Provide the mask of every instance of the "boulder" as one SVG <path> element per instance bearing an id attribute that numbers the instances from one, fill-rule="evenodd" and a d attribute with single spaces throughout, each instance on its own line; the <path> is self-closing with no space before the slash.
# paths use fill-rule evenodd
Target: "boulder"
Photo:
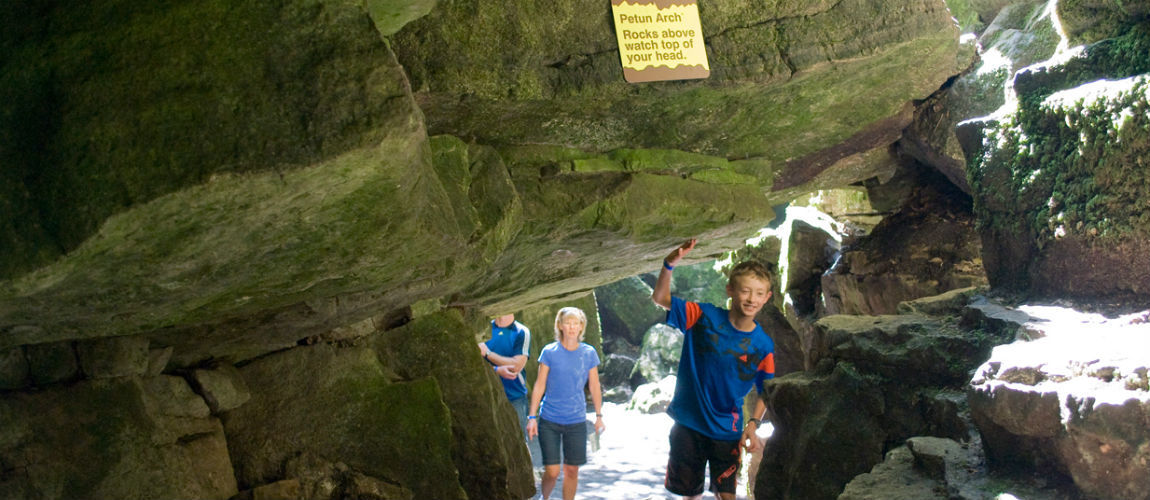
<path id="1" fill-rule="evenodd" d="M 216 414 L 234 409 L 247 402 L 251 396 L 250 392 L 240 373 L 233 365 L 222 364 L 214 368 L 194 370 L 191 375 L 192 384 L 203 397 L 212 412 Z"/>
<path id="2" fill-rule="evenodd" d="M 0 480 L 0 498 L 100 498 L 115 499 L 196 498 L 226 500 L 237 493 L 237 485 L 221 423 L 209 414 L 206 405 L 180 377 L 162 376 L 146 378 L 122 377 L 80 381 L 72 385 L 48 388 L 34 393 L 9 393 L 0 399 L 0 464 L 6 472 Z"/>
<path id="3" fill-rule="evenodd" d="M 992 287 L 1050 297 L 1135 299 L 1150 294 L 1150 270 L 1146 214 L 1124 208 L 1147 198 L 1145 169 L 1127 169 L 1144 161 L 1148 114 L 1140 111 L 1147 107 L 1149 60 L 1138 56 L 1150 45 L 1150 30 L 1142 23 L 1118 37 L 1094 43 L 1043 64 L 1028 67 L 1014 77 L 1012 89 L 1017 97 L 1017 107 L 1005 109 L 991 118 L 965 123 L 958 132 L 965 136 L 964 153 L 971 162 L 970 177 L 987 276 Z"/>
<path id="4" fill-rule="evenodd" d="M 755 483 L 757 498 L 835 499 L 849 481 L 880 463 L 885 453 L 914 436 L 933 436 L 965 441 L 969 432 L 959 415 L 961 399 L 957 391 L 969 378 L 969 374 L 1001 339 L 992 333 L 963 331 L 952 321 L 912 314 L 894 316 L 862 317 L 838 315 L 824 317 L 815 323 L 811 358 L 817 368 L 780 377 L 768 382 L 768 401 L 775 430 L 767 444 Z"/>
<path id="5" fill-rule="evenodd" d="M 442 404 L 449 411 L 450 419 L 445 424 L 451 435 L 450 451 L 459 483 L 470 498 L 529 498 L 534 492 L 534 478 L 531 473 L 531 459 L 522 436 L 518 418 L 507 399 L 499 378 L 480 357 L 470 337 L 457 333 L 475 328 L 454 311 L 446 311 L 414 320 L 399 328 L 379 332 L 371 340 L 371 344 L 390 369 L 402 379 L 415 381 L 431 377 L 442 392 Z M 439 474 L 422 470 L 420 481 L 443 482 Z M 398 482 L 420 497 L 439 498 L 435 495 L 421 494 L 421 489 Z M 378 475 L 356 468 L 358 472 L 381 479 Z M 594 297 L 587 295 L 582 299 L 593 306 Z M 355 433 L 348 433 L 345 439 L 356 439 Z M 412 426 L 411 421 L 402 421 L 398 424 Z M 398 456 L 409 457 L 410 452 Z"/>
<path id="6" fill-rule="evenodd" d="M 812 316 L 822 311 L 821 290 L 820 278 L 833 262 L 832 258 L 839 248 L 839 242 L 841 237 L 833 227 L 838 224 L 824 214 L 818 213 L 821 218 L 810 217 L 810 222 L 803 218 L 792 218 L 792 211 L 788 209 L 788 217 L 791 221 L 786 260 L 780 270 L 780 279 L 785 279 L 785 283 L 780 283 L 781 289 L 791 301 L 797 315 L 803 317 Z"/>
<path id="7" fill-rule="evenodd" d="M 986 289 L 978 287 L 968 287 L 953 290 L 934 296 L 921 298 L 899 303 L 896 310 L 900 314 L 911 314 L 916 313 L 931 316 L 960 316 L 976 294 Z"/>
<path id="8" fill-rule="evenodd" d="M 935 175 L 919 172 L 910 196 L 895 213 L 884 218 L 868 235 L 858 238 L 844 247 L 834 267 L 821 276 L 821 290 L 827 314 L 856 314 L 879 315 L 896 313 L 901 302 L 934 296 L 953 290 L 987 284 L 982 265 L 981 246 L 970 209 L 955 192 Z"/>
<path id="9" fill-rule="evenodd" d="M 81 342 L 76 343 L 76 353 L 81 370 L 87 378 L 105 378 L 125 376 L 142 376 L 148 372 L 149 352 L 149 340 L 142 337 L 115 337 Z"/>
<path id="10" fill-rule="evenodd" d="M 870 472 L 857 476 L 846 487 L 837 500 L 974 500 L 996 497 L 1000 491 L 1021 492 L 1013 486 L 1006 488 L 988 485 L 977 474 L 981 467 L 980 448 L 970 443 L 960 443 L 951 439 L 933 437 L 917 436 L 907 440 L 905 444 L 888 452 L 883 462 L 875 466 Z M 1027 498 L 1047 498 L 1037 496 Z"/>
<path id="11" fill-rule="evenodd" d="M 674 395 L 676 376 L 669 375 L 656 382 L 646 383 L 636 388 L 633 396 L 628 405 L 628 409 L 648 414 L 666 412 Z"/>
<path id="12" fill-rule="evenodd" d="M 677 372 L 685 334 L 677 329 L 662 323 L 658 323 L 649 328 L 644 336 L 642 352 L 634 368 L 635 372 L 640 373 L 645 381 L 658 381 Z"/>
<path id="13" fill-rule="evenodd" d="M 33 384 L 37 386 L 45 386 L 74 380 L 81 375 L 73 343 L 71 341 L 27 345 L 23 348 L 27 360 L 30 377 Z"/>
<path id="14" fill-rule="evenodd" d="M 633 358 L 617 354 L 608 354 L 600 369 L 600 380 L 602 385 L 605 389 L 622 386 L 630 388 L 631 376 L 635 368 L 637 361 Z"/>
<path id="15" fill-rule="evenodd" d="M 654 304 L 651 298 L 651 288 L 637 277 L 633 276 L 596 288 L 595 295 L 601 324 L 605 337 L 619 337 L 636 346 L 642 344 L 644 335 L 648 328 L 666 318 L 666 311 Z"/>
<path id="16" fill-rule="evenodd" d="M 1027 327 L 1043 332 L 1036 340 L 1021 340 L 995 348 L 990 359 L 979 368 L 968 391 L 972 415 L 985 444 L 988 459 L 992 467 L 1027 470 L 1069 477 L 1080 491 L 1089 497 L 1142 500 L 1150 497 L 1150 478 L 1145 472 L 1150 460 L 1150 433 L 1144 424 L 1150 416 L 1150 393 L 1147 382 L 1148 363 L 1146 357 L 1150 333 L 1143 321 L 1125 317 L 1111 319 L 1092 317 L 1063 309 L 1048 307 L 1027 310 L 1037 318 Z"/>
<path id="17" fill-rule="evenodd" d="M 27 359 L 25 355 L 23 346 L 16 346 L 3 349 L 0 349 L 0 391 L 5 390 L 13 390 L 26 388 L 29 384 L 29 367 Z"/>
<path id="18" fill-rule="evenodd" d="M 337 348 L 327 344 L 295 348 L 245 364 L 240 370 L 253 395 L 247 403 L 222 415 L 230 452 L 236 467 L 236 481 L 246 489 L 286 480 L 284 464 L 301 453 L 335 457 L 356 471 L 394 483 L 433 498 L 466 499 L 452 455 L 451 413 L 445 404 L 442 391 L 435 379 L 427 376 L 410 381 L 394 381 L 374 350 L 362 347 Z M 408 453 L 414 446 L 421 453 Z"/>

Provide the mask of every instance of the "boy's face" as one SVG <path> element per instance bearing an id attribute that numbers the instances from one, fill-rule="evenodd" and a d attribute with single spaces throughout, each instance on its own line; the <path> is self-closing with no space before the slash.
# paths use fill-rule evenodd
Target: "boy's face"
<path id="1" fill-rule="evenodd" d="M 731 309 L 746 317 L 754 317 L 771 297 L 770 282 L 756 276 L 747 274 L 736 277 L 727 287 L 727 292 L 731 300 Z"/>

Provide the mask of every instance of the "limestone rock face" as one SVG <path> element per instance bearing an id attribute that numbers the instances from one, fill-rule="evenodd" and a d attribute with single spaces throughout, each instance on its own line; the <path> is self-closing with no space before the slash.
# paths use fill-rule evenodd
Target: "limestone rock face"
<path id="1" fill-rule="evenodd" d="M 820 227 L 815 226 L 801 220 L 795 220 L 791 225 L 790 239 L 787 246 L 788 250 L 786 257 L 785 268 L 786 283 L 780 283 L 781 288 L 792 301 L 796 313 L 800 316 L 812 316 L 822 312 L 820 285 L 820 278 L 831 265 L 833 256 L 837 252 L 839 245 L 836 237 Z"/>
<path id="2" fill-rule="evenodd" d="M 996 347 L 990 359 L 980 367 L 971 384 L 968 400 L 992 466 L 1008 469 L 1014 467 L 1068 476 L 1080 490 L 1090 497 L 1139 500 L 1150 498 L 1150 477 L 1145 473 L 1150 462 L 1150 432 L 1144 424 L 1150 417 L 1150 394 L 1147 383 L 1147 330 L 1143 320 L 1136 318 L 1103 319 L 1058 314 L 1056 308 L 1029 311 L 1035 318 L 1026 325 L 1042 338 Z"/>
<path id="3" fill-rule="evenodd" d="M 635 86 L 623 82 L 608 4 L 583 0 L 545 7 L 517 2 L 457 2 L 445 5 L 393 36 L 395 50 L 408 71 L 431 130 L 499 144 L 568 144 L 581 149 L 603 151 L 624 147 L 679 149 L 729 157 L 766 156 L 775 161 L 800 158 L 817 150 L 792 139 L 800 122 L 779 117 L 806 117 L 824 125 L 805 130 L 813 142 L 840 143 L 861 130 L 898 112 L 909 93 L 924 96 L 938 88 L 940 74 L 954 72 L 957 32 L 942 2 L 919 1 L 881 2 L 862 0 L 757 6 L 735 1 L 710 2 L 699 7 L 713 75 L 707 81 Z M 889 70 L 906 76 L 893 85 L 873 86 L 865 83 Z M 869 87 L 868 105 L 860 108 L 846 88 Z M 819 98 L 813 101 L 798 91 L 802 88 L 818 88 Z M 820 116 L 836 116 L 836 120 L 820 120 Z"/>
<path id="4" fill-rule="evenodd" d="M 84 9 L 20 6 L 5 22 L 3 45 L 14 52 L 0 89 L 14 103 L 0 119 L 6 163 L 3 199 L 4 282 L 0 289 L 0 347 L 105 336 L 145 335 L 159 347 L 173 346 L 172 367 L 188 367 L 209 359 L 243 360 L 292 346 L 297 341 L 432 299 L 490 310 L 514 310 L 590 288 L 656 265 L 660 255 L 684 234 L 704 236 L 697 259 L 735 246 L 774 216 L 770 206 L 798 191 L 871 178 L 870 166 L 843 160 L 890 143 L 910 118 L 910 102 L 927 96 L 956 71 L 957 32 L 943 3 L 935 0 L 867 0 L 752 9 L 740 2 L 720 2 L 703 7 L 715 75 L 709 81 L 626 85 L 620 76 L 607 5 L 578 2 L 544 8 L 513 2 L 348 3 L 301 0 L 279 5 L 227 10 L 154 6 L 125 10 L 97 0 Z"/>
<path id="5" fill-rule="evenodd" d="M 596 301 L 605 337 L 620 337 L 630 344 L 637 346 L 642 344 L 644 335 L 651 326 L 665 319 L 666 311 L 654 304 L 650 298 L 652 289 L 638 277 L 630 277 L 596 289 Z"/>
<path id="6" fill-rule="evenodd" d="M 964 440 L 968 431 L 958 415 L 957 390 L 966 382 L 969 372 L 986 356 L 999 337 L 992 334 L 963 330 L 953 319 L 933 318 L 917 314 L 892 316 L 860 317 L 840 315 L 824 317 L 815 323 L 816 334 L 810 349 L 816 368 L 770 380 L 767 396 L 775 431 L 767 443 L 757 477 L 755 496 L 761 498 L 835 499 L 849 481 L 880 463 L 885 453 L 913 436 L 933 436 Z"/>
<path id="7" fill-rule="evenodd" d="M 692 259 L 706 260 L 741 243 L 775 216 L 772 207 L 802 191 L 863 181 L 888 164 L 874 160 L 911 120 L 913 106 L 964 66 L 948 11 L 940 0 L 854 0 L 761 8 L 734 1 L 708 3 L 702 12 L 714 76 L 706 81 L 626 85 L 621 78 L 607 4 L 592 2 L 361 2 L 301 0 L 249 5 L 89 2 L 18 2 L 0 20 L 0 99 L 0 213 L 0 384 L 6 391 L 0 401 L 15 437 L 2 441 L 3 468 L 17 495 L 36 496 L 43 485 L 83 498 L 228 498 L 238 491 L 441 498 L 525 498 L 533 493 L 530 473 L 510 408 L 470 342 L 478 326 L 443 310 L 463 310 L 469 317 L 587 298 L 593 287 L 651 268 L 687 234 L 703 239 Z M 184 413 L 142 416 L 146 394 L 177 394 L 156 407 Z M 122 409 L 96 409 L 92 398 L 126 396 Z M 32 410 L 75 438 L 75 444 L 34 422 Z M 217 363 L 239 370 L 220 379 L 201 372 Z M 172 373 L 194 374 L 201 396 Z"/>
<path id="8" fill-rule="evenodd" d="M 914 121 L 905 131 L 896 146 L 899 152 L 935 169 L 956 187 L 967 194 L 971 192 L 967 177 L 965 156 L 955 131 L 957 124 L 965 120 L 989 115 L 1006 103 L 1006 87 L 1016 71 L 1049 58 L 1054 52 L 1061 40 L 1053 13 L 1046 1 L 1023 1 L 1019 2 L 973 2 L 985 22 L 970 27 L 978 34 L 979 57 L 959 76 L 916 108 Z"/>
<path id="9" fill-rule="evenodd" d="M 943 500 L 969 497 L 956 495 L 959 489 L 954 479 L 968 469 L 977 466 L 976 458 L 957 441 L 942 438 L 917 437 L 909 439 L 906 444 L 888 452 L 883 462 L 867 473 L 857 476 L 846 487 L 837 500 Z"/>
<path id="10" fill-rule="evenodd" d="M 1095 43 L 1058 61 L 1032 67 L 1015 76 L 1013 90 L 1017 95 L 1018 109 L 1006 110 L 997 117 L 965 124 L 958 131 L 973 169 L 970 175 L 987 274 L 992 286 L 1027 291 L 1043 296 L 1142 298 L 1150 291 L 1150 277 L 1147 273 L 1148 237 L 1145 211 L 1129 211 L 1125 207 L 1143 203 L 1147 196 L 1145 175 L 1147 126 L 1150 116 L 1147 92 L 1150 63 L 1142 56 L 1150 44 L 1150 33 L 1143 23 L 1119 37 Z"/>
<path id="11" fill-rule="evenodd" d="M 377 334 L 372 343 L 381 356 L 400 377 L 411 380 L 432 377 L 442 389 L 443 403 L 450 412 L 451 448 L 452 459 L 459 472 L 459 480 L 469 498 L 528 498 L 534 493 L 534 478 L 531 473 L 530 458 L 520 432 L 519 421 L 507 399 L 497 376 L 479 356 L 469 337 L 457 334 L 467 326 L 457 313 L 443 312 L 416 320 L 402 327 Z M 427 490 L 405 485 L 420 497 L 436 497 Z M 422 470 L 421 475 L 429 481 L 436 481 L 439 476 Z M 404 425 L 412 426 L 415 421 L 407 420 Z M 593 303 L 593 296 L 585 299 Z"/>
<path id="12" fill-rule="evenodd" d="M 835 267 L 821 276 L 821 290 L 827 314 L 865 314 L 870 315 L 893 314 L 901 302 L 942 294 L 950 290 L 985 285 L 986 279 L 982 266 L 981 246 L 969 206 L 953 200 L 953 189 L 937 181 L 932 184 L 919 185 L 897 212 L 885 218 L 867 235 L 844 247 Z"/>
<path id="13" fill-rule="evenodd" d="M 443 403 L 442 391 L 435 379 L 426 377 L 412 382 L 392 381 L 373 350 L 365 348 L 341 348 L 319 345 L 292 349 L 245 365 L 240 371 L 254 395 L 246 404 L 224 414 L 223 419 L 230 451 L 236 464 L 236 480 L 245 489 L 292 478 L 283 477 L 284 465 L 293 457 L 303 454 L 331 457 L 366 475 L 440 498 L 466 499 L 451 459 L 451 413 Z M 409 453 L 410 447 L 418 447 L 420 454 Z"/>
<path id="14" fill-rule="evenodd" d="M 665 377 L 673 374 L 677 371 L 684 340 L 684 333 L 666 324 L 658 323 L 647 330 L 642 343 L 642 352 L 636 363 L 635 371 L 641 374 L 644 380 L 653 382 L 661 380 Z"/>
<path id="15" fill-rule="evenodd" d="M 6 472 L 0 480 L 0 498 L 81 498 L 104 499 L 195 498 L 226 500 L 237 493 L 237 484 L 221 424 L 182 378 L 165 375 L 157 377 L 118 377 L 79 382 L 65 387 L 55 387 L 32 393 L 7 393 L 0 401 L 0 464 Z"/>

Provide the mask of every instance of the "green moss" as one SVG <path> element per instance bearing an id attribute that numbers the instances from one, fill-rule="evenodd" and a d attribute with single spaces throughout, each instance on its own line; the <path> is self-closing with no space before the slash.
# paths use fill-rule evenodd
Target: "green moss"
<path id="1" fill-rule="evenodd" d="M 979 33 L 985 28 L 986 24 L 990 20 L 983 20 L 979 18 L 978 12 L 970 0 L 947 0 L 946 4 L 951 13 L 958 22 L 960 28 L 963 33 Z"/>
<path id="2" fill-rule="evenodd" d="M 518 144 L 542 144 L 598 152 L 631 148 L 647 150 L 679 150 L 730 159 L 762 157 L 774 167 L 849 138 L 868 125 L 897 114 L 908 101 L 928 96 L 950 75 L 958 71 L 956 30 L 938 28 L 942 22 L 934 11 L 920 19 L 900 15 L 901 31 L 863 34 L 852 12 L 824 12 L 826 24 L 775 21 L 766 27 L 730 27 L 707 42 L 715 48 L 736 34 L 758 33 L 755 45 L 738 45 L 740 61 L 711 62 L 716 72 L 710 80 L 631 85 L 621 80 L 617 53 L 600 49 L 605 40 L 614 41 L 609 24 L 561 6 L 553 12 L 534 12 L 534 6 L 502 7 L 452 4 L 398 33 L 394 39 L 397 55 L 410 72 L 432 130 L 506 147 Z M 519 97 L 518 74 L 524 67 L 550 81 L 539 97 Z M 729 65 L 740 71 L 753 64 L 763 64 L 764 74 L 720 77 L 717 73 Z M 783 64 L 781 51 L 808 58 L 808 63 Z M 530 29 L 516 23 L 529 13 L 541 15 Z M 874 38 L 906 38 L 884 45 Z M 476 58 L 472 64 L 462 61 L 463 54 Z M 548 57 L 549 52 L 561 49 L 564 53 Z"/>
<path id="3" fill-rule="evenodd" d="M 22 132 L 0 134 L 0 151 L 28 152 L 5 154 L 6 168 L 18 173 L 17 183 L 27 194 L 11 212 L 0 212 L 0 220 L 32 215 L 24 227 L 11 228 L 0 239 L 9 277 L 44 261 L 31 242 L 44 242 L 51 253 L 76 249 L 110 215 L 224 173 L 291 169 L 380 141 L 379 119 L 388 115 L 389 91 L 369 82 L 393 62 L 388 48 L 358 7 L 305 1 L 287 4 L 238 4 L 214 0 L 136 3 L 119 0 L 94 0 L 83 5 L 46 8 L 18 4 L 7 16 L 13 25 L 30 25 L 3 36 L 7 68 L 0 76 L 0 95 L 17 104 L 0 115 L 0 130 Z"/>
<path id="4" fill-rule="evenodd" d="M 1064 106 L 1040 105 L 1029 113 L 1024 123 L 1004 122 L 992 138 L 990 148 L 971 177 L 977 191 L 993 193 L 998 197 L 975 204 L 983 224 L 1000 225 L 1015 235 L 1033 231 L 1036 243 L 1040 247 L 1063 234 L 1074 234 L 1081 238 L 1111 244 L 1129 238 L 1150 237 L 1150 220 L 1144 211 L 1129 209 L 1141 205 L 1149 196 L 1150 174 L 1138 166 L 1150 156 L 1150 105 L 1147 101 L 1148 80 L 1142 79 L 1129 92 L 1089 102 L 1080 101 Z"/>
<path id="5" fill-rule="evenodd" d="M 363 4 L 381 35 L 386 36 L 392 35 L 409 22 L 425 15 L 437 4 L 436 0 L 365 0 Z"/>
<path id="6" fill-rule="evenodd" d="M 1057 4 L 1058 14 L 1067 33 L 1074 44 L 1089 43 L 1119 35 L 1130 27 L 1146 23 L 1146 5 L 1125 0 L 1060 0 Z"/>
<path id="7" fill-rule="evenodd" d="M 9 319 L 43 324 L 50 333 L 67 337 L 71 320 L 87 321 L 116 310 L 117 321 L 99 321 L 84 330 L 85 335 L 148 331 L 176 325 L 190 325 L 277 308 L 312 298 L 429 279 L 439 279 L 438 286 L 450 286 L 445 276 L 450 262 L 468 263 L 473 257 L 447 223 L 454 220 L 452 206 L 435 177 L 419 173 L 419 159 L 379 148 L 356 152 L 315 167 L 283 173 L 235 176 L 168 195 L 108 219 L 99 234 L 65 258 L 10 283 L 0 298 L 10 308 Z M 50 315 L 36 306 L 42 302 L 52 304 Z M 7 338 L 17 344 L 31 339 Z M 405 235 L 402 242 L 391 239 L 397 234 Z"/>

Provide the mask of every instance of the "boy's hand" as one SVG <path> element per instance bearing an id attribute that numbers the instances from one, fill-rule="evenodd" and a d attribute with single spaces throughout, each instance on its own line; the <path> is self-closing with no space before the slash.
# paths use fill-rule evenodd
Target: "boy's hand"
<path id="1" fill-rule="evenodd" d="M 754 453 L 760 450 L 763 446 L 763 441 L 756 433 L 758 426 L 757 424 L 752 426 L 750 425 L 745 426 L 740 444 L 748 453 Z"/>
<path id="2" fill-rule="evenodd" d="M 695 247 L 697 240 L 693 238 L 688 240 L 680 246 L 674 250 L 664 259 L 667 264 L 673 267 L 677 266 L 680 260 Z"/>
<path id="3" fill-rule="evenodd" d="M 538 425 L 537 420 L 538 419 L 534 418 L 529 420 L 526 427 L 526 431 L 528 439 L 529 440 L 533 438 L 538 435 Z"/>
<path id="4" fill-rule="evenodd" d="M 514 367 L 510 365 L 504 365 L 496 368 L 496 373 L 503 378 L 509 380 L 517 378 L 518 374 L 518 371 L 514 369 Z"/>

